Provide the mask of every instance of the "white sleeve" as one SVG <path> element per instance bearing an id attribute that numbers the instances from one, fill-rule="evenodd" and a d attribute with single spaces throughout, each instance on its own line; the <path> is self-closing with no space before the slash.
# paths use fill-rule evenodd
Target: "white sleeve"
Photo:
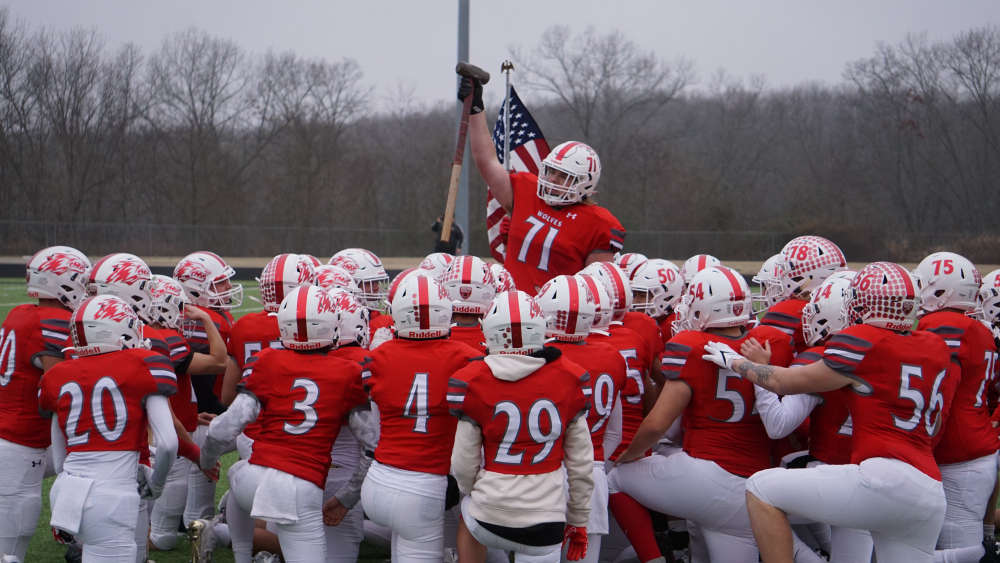
<path id="1" fill-rule="evenodd" d="M 594 486 L 593 475 L 593 445 L 586 417 L 581 415 L 567 426 L 563 441 L 564 455 L 564 464 L 567 474 L 569 493 L 566 515 L 566 523 L 573 526 L 586 526 L 589 520 L 591 501 Z"/>
<path id="2" fill-rule="evenodd" d="M 620 444 L 622 440 L 622 405 L 620 393 L 616 398 L 613 409 L 608 420 L 603 441 L 603 447 L 605 460 L 600 461 L 606 461 L 614 452 Z"/>
<path id="3" fill-rule="evenodd" d="M 360 490 L 373 458 L 374 452 L 380 435 L 380 421 L 377 413 L 369 409 L 355 409 L 350 413 L 348 421 L 350 431 L 362 447 L 363 451 L 358 464 L 350 479 L 333 494 L 345 507 L 352 508 L 360 499 Z"/>
<path id="4" fill-rule="evenodd" d="M 814 407 L 820 403 L 820 398 L 810 394 L 802 394 L 786 395 L 780 399 L 775 393 L 754 384 L 755 396 L 755 408 L 759 413 L 768 435 L 772 439 L 778 439 L 786 437 L 804 421 Z"/>
<path id="5" fill-rule="evenodd" d="M 225 452 L 226 448 L 247 425 L 256 419 L 260 412 L 260 404 L 256 397 L 249 393 L 240 392 L 224 413 L 216 417 L 210 424 L 205 441 L 201 448 L 200 465 L 202 469 L 209 469 L 214 467 L 220 456 Z"/>
<path id="6" fill-rule="evenodd" d="M 146 397 L 145 408 L 149 424 L 152 431 L 156 447 L 155 465 L 149 485 L 154 492 L 154 496 L 158 496 L 164 485 L 170 468 L 177 456 L 178 442 L 173 420 L 167 397 L 155 394 Z"/>
<path id="7" fill-rule="evenodd" d="M 457 424 L 454 444 L 451 459 L 451 474 L 455 477 L 460 493 L 464 495 L 470 494 L 481 464 L 482 434 L 479 426 L 469 420 L 459 419 Z"/>
<path id="8" fill-rule="evenodd" d="M 61 473 L 66 456 L 66 440 L 59 423 L 57 415 L 53 414 L 51 421 L 51 427 L 50 431 L 51 437 L 51 448 L 53 464 L 53 469 L 56 474 Z"/>

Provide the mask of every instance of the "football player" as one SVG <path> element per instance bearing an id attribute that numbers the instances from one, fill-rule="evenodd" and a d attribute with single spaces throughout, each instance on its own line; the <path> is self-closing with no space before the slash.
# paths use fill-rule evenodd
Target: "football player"
<path id="1" fill-rule="evenodd" d="M 464 78 L 459 91 L 459 100 L 473 95 L 469 134 L 472 155 L 478 169 L 488 187 L 511 218 L 504 266 L 511 272 L 518 288 L 534 295 L 546 281 L 557 275 L 573 275 L 589 263 L 597 261 L 612 261 L 614 253 L 621 250 L 624 242 L 625 230 L 617 219 L 607 210 L 593 202 L 601 172 L 601 163 L 596 151 L 586 144 L 576 141 L 567 141 L 556 146 L 542 161 L 538 176 L 527 172 L 508 172 L 497 159 L 494 144 L 483 112 L 482 87 L 476 80 Z"/>
<path id="2" fill-rule="evenodd" d="M 753 295 L 754 316 L 760 315 L 779 302 L 787 298 L 785 286 L 782 280 L 782 269 L 784 262 L 784 254 L 780 253 L 773 255 L 763 262 L 757 274 L 753 276 L 751 281 L 757 284 L 759 291 Z"/>
<path id="3" fill-rule="evenodd" d="M 212 421 L 202 450 L 201 467 L 212 467 L 231 441 L 253 420 L 259 420 L 262 428 L 255 441 L 250 459 L 238 461 L 228 472 L 231 487 L 226 510 L 235 562 L 250 563 L 253 538 L 253 517 L 276 524 L 284 560 L 290 562 L 325 561 L 326 542 L 323 532 L 323 491 L 330 465 L 329 453 L 345 417 L 351 416 L 351 428 L 363 439 L 371 435 L 360 430 L 369 422 L 355 415 L 359 409 L 366 410 L 368 402 L 361 387 L 361 365 L 327 354 L 339 341 L 339 314 L 326 291 L 314 286 L 301 286 L 288 293 L 276 313 L 283 349 L 266 349 L 251 357 L 237 397 L 226 411 Z M 357 501 L 356 487 L 347 486 L 337 494 L 343 507 L 352 507 Z M 368 464 L 361 464 L 358 470 L 358 483 Z"/>
<path id="4" fill-rule="evenodd" d="M 51 526 L 72 535 L 81 543 L 84 561 L 134 561 L 137 555 L 135 531 L 140 498 L 155 499 L 161 492 L 178 447 L 173 421 L 167 397 L 176 392 L 176 379 L 169 359 L 145 348 L 142 323 L 130 304 L 110 294 L 89 298 L 80 304 L 70 321 L 74 359 L 58 364 L 43 376 L 38 401 L 41 410 L 53 414 L 51 428 L 54 466 L 59 475 L 51 488 Z M 153 469 L 139 463 L 139 452 L 147 448 L 147 426 L 151 429 L 157 448 L 156 463 Z"/>
<path id="5" fill-rule="evenodd" d="M 440 282 L 451 266 L 456 257 L 451 254 L 443 252 L 436 252 L 426 256 L 418 265 L 417 267 L 421 274 Z"/>
<path id="6" fill-rule="evenodd" d="M 783 247 L 780 254 L 784 257 L 780 267 L 785 299 L 772 305 L 760 320 L 761 324 L 774 327 L 794 337 L 796 354 L 803 351 L 807 348 L 802 332 L 802 310 L 809 301 L 812 291 L 816 288 L 832 274 L 846 269 L 846 261 L 842 252 L 836 244 L 823 237 L 807 235 L 794 238 Z"/>
<path id="7" fill-rule="evenodd" d="M 371 316 L 369 327 L 370 333 L 369 340 L 373 345 L 391 338 L 392 317 L 385 314 L 388 304 L 387 300 L 389 284 L 389 279 L 385 269 L 379 257 L 370 251 L 358 248 L 348 248 L 338 252 L 331 257 L 329 264 L 341 267 L 348 271 L 359 285 L 361 292 L 358 297 L 369 310 Z"/>
<path id="8" fill-rule="evenodd" d="M 448 378 L 472 359 L 481 356 L 480 352 L 462 343 L 448 339 L 452 313 L 452 304 L 443 288 L 433 279 L 420 274 L 409 275 L 395 290 L 390 308 L 395 324 L 395 338 L 372 351 L 365 365 L 364 384 L 379 413 L 380 433 L 373 463 L 362 487 L 362 500 L 367 518 L 390 529 L 393 561 L 441 561 L 445 544 L 444 524 L 450 460 L 457 419 L 448 414 Z"/>
<path id="9" fill-rule="evenodd" d="M 439 281 L 453 304 L 452 326 L 450 339 L 464 343 L 482 354 L 486 353 L 484 338 L 480 325 L 480 321 L 487 311 L 496 293 L 495 281 L 488 265 L 478 257 L 463 255 L 455 258 L 447 271 Z"/>
<path id="10" fill-rule="evenodd" d="M 721 266 L 722 262 L 714 256 L 707 254 L 697 254 L 688 258 L 682 265 L 681 270 L 681 274 L 685 284 L 684 290 L 686 294 L 687 287 L 696 274 L 707 268 L 715 266 Z"/>
<path id="11" fill-rule="evenodd" d="M 933 561 L 934 547 L 944 518 L 946 502 L 939 469 L 933 455 L 933 441 L 945 422 L 957 382 L 947 345 L 936 335 L 923 331 L 911 331 L 919 306 L 918 290 L 909 272 L 895 263 L 877 262 L 865 266 L 854 279 L 846 306 L 852 324 L 828 340 L 822 360 L 805 366 L 786 368 L 759 365 L 745 359 L 721 342 L 707 343 L 704 358 L 776 393 L 827 392 L 843 388 L 850 388 L 849 409 L 853 427 L 851 464 L 798 469 L 773 468 L 756 473 L 746 482 L 747 506 L 763 560 L 770 562 L 792 562 L 792 542 L 788 515 L 838 526 L 871 530 L 878 561 Z"/>
<path id="12" fill-rule="evenodd" d="M 496 290 L 496 294 L 516 289 L 513 278 L 503 265 L 498 263 L 490 263 L 490 269 L 495 282 Z"/>
<path id="13" fill-rule="evenodd" d="M 54 246 L 40 250 L 27 263 L 27 293 L 38 303 L 19 305 L 10 311 L 0 327 L 0 403 L 0 457 L 6 461 L 0 471 L 0 481 L 8 484 L 0 495 L 0 553 L 15 556 L 23 560 L 38 520 L 42 505 L 41 486 L 45 470 L 46 449 L 50 443 L 49 423 L 38 412 L 39 381 L 43 374 L 64 358 L 62 348 L 69 346 L 69 320 L 74 308 L 85 298 L 90 262 L 79 250 L 65 246 Z"/>
<path id="14" fill-rule="evenodd" d="M 633 296 L 632 303 L 632 310 L 648 315 L 658 323 L 662 343 L 658 350 L 674 335 L 672 325 L 677 316 L 673 310 L 682 297 L 684 284 L 680 271 L 674 263 L 662 259 L 650 259 L 635 271 L 630 281 Z"/>
<path id="15" fill-rule="evenodd" d="M 591 388 L 588 374 L 581 367 L 563 358 L 560 350 L 545 346 L 546 321 L 537 304 L 523 291 L 498 294 L 482 322 L 489 354 L 455 373 L 448 388 L 448 401 L 454 415 L 459 418 L 450 467 L 463 496 L 458 542 L 459 560 L 482 562 L 486 556 L 486 546 L 515 551 L 515 562 L 528 555 L 532 561 L 558 562 L 565 537 L 568 559 L 575 561 L 587 556 L 587 527 L 593 490 L 593 447 L 586 419 Z"/>
<path id="16" fill-rule="evenodd" d="M 997 478 L 997 432 L 991 424 L 987 396 L 993 373 L 996 346 L 991 332 L 984 324 L 970 316 L 979 305 L 981 278 L 977 269 L 967 258 L 952 252 L 936 252 L 924 258 L 913 272 L 920 298 L 920 311 L 917 328 L 935 333 L 942 337 L 958 362 L 955 376 L 959 378 L 949 417 L 934 448 L 934 455 L 940 470 L 947 504 L 944 523 L 937 544 L 938 550 L 949 550 L 949 561 L 976 562 L 984 555 L 982 522 Z"/>

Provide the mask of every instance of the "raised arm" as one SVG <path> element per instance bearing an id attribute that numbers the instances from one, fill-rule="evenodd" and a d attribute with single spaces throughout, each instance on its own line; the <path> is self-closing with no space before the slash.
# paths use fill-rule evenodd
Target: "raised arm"
<path id="1" fill-rule="evenodd" d="M 473 159 L 483 179 L 497 200 L 509 214 L 512 210 L 513 196 L 510 178 L 507 172 L 497 158 L 496 151 L 486 120 L 482 98 L 482 86 L 471 79 L 464 78 L 458 94 L 459 100 L 464 100 L 468 96 L 473 96 L 468 135 Z"/>

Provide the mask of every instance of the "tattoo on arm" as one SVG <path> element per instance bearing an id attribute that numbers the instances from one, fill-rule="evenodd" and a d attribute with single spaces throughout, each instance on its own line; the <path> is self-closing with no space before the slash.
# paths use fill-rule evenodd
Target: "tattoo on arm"
<path id="1" fill-rule="evenodd" d="M 769 365 L 762 365 L 751 362 L 747 359 L 734 366 L 736 372 L 749 379 L 753 382 L 763 387 L 767 388 L 769 379 L 774 372 L 774 367 Z"/>

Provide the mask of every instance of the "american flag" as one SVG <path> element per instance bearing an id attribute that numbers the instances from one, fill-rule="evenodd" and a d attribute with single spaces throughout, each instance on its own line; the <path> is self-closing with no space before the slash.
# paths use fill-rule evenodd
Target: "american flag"
<path id="1" fill-rule="evenodd" d="M 542 159 L 549 153 L 550 149 L 539 127 L 512 86 L 510 92 L 510 124 L 511 128 L 510 143 L 511 172 L 529 172 L 537 175 Z M 501 223 L 507 215 L 503 208 L 489 190 L 487 196 L 486 224 L 491 253 L 494 258 L 502 263 L 505 257 L 505 244 L 500 232 Z M 493 137 L 498 158 L 502 164 L 504 160 L 504 126 L 503 103 L 501 107 L 493 132 Z"/>

